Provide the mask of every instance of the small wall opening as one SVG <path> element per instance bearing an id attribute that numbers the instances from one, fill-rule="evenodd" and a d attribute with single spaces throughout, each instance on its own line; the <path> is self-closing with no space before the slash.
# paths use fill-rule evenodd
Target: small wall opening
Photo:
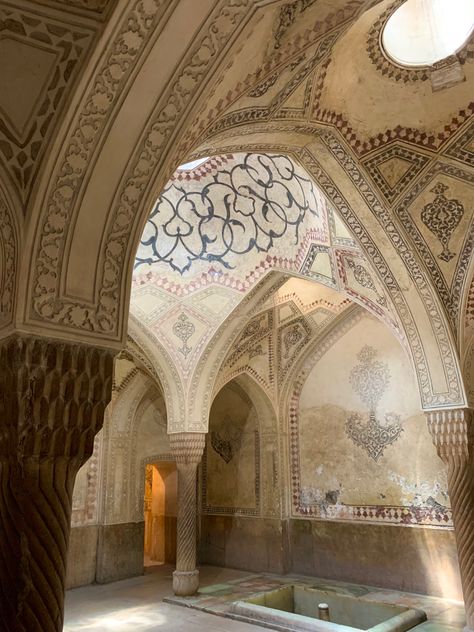
<path id="1" fill-rule="evenodd" d="M 145 521 L 144 560 L 144 566 L 146 567 L 164 564 L 175 564 L 176 560 L 177 503 L 177 471 L 175 462 L 162 461 L 146 465 L 145 478 L 144 517 Z"/>

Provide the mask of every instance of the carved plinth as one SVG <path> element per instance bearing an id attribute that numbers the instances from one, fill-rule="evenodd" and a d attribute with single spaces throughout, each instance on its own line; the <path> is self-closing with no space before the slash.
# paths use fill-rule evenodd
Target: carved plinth
<path id="1" fill-rule="evenodd" d="M 92 453 L 94 437 L 102 425 L 104 410 L 110 398 L 113 369 L 113 355 L 108 351 L 31 337 L 15 336 L 0 342 L 0 526 L 0 631 L 5 632 L 59 632 L 63 626 L 64 594 L 73 487 L 77 471 Z"/>
<path id="2" fill-rule="evenodd" d="M 177 528 L 177 557 L 176 570 L 173 574 L 173 589 L 176 595 L 187 596 L 195 594 L 199 585 L 199 573 L 196 567 L 196 546 L 197 498 L 196 494 L 197 478 L 197 467 L 202 457 L 205 444 L 205 433 L 179 433 L 170 436 L 171 447 L 176 459 L 178 475 L 178 505 Z"/>
<path id="3" fill-rule="evenodd" d="M 466 613 L 467 629 L 474 630 L 474 449 L 473 424 L 472 411 L 467 409 L 433 411 L 427 414 L 429 428 L 439 455 L 447 467 L 448 483 L 448 488 L 451 504 Z"/>
<path id="4" fill-rule="evenodd" d="M 193 571 L 179 571 L 177 570 L 173 572 L 173 591 L 176 596 L 191 596 L 195 594 L 199 587 L 199 572 L 197 569 Z"/>

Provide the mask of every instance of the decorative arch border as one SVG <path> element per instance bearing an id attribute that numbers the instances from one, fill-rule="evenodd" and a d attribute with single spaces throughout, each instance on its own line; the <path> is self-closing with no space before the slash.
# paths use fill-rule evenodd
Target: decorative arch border
<path id="1" fill-rule="evenodd" d="M 167 414 L 167 426 L 169 431 L 175 431 L 184 430 L 185 410 L 185 393 L 180 374 L 171 356 L 161 344 L 154 337 L 151 341 L 146 330 L 131 314 L 129 320 L 128 349 L 135 358 L 144 365 L 150 374 L 160 385 L 163 393 Z M 153 344 L 154 351 L 149 347 Z"/>
<path id="2" fill-rule="evenodd" d="M 0 247 L 1 269 L 2 273 L 0 279 L 0 331 L 10 327 L 13 321 L 14 313 L 15 298 L 17 291 L 17 276 L 16 272 L 19 266 L 19 230 L 17 224 L 17 218 L 12 209 L 13 207 L 6 195 L 0 189 Z"/>

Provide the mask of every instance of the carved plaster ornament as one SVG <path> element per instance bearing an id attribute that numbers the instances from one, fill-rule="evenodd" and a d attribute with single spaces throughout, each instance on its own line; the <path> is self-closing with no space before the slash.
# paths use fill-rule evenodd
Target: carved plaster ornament
<path id="1" fill-rule="evenodd" d="M 187 345 L 187 342 L 191 337 L 195 331 L 195 326 L 187 316 L 183 312 L 173 326 L 173 334 L 183 342 L 183 346 L 177 350 L 184 354 L 185 359 L 191 351 L 193 349 Z"/>
<path id="2" fill-rule="evenodd" d="M 449 250 L 449 242 L 453 234 L 460 222 L 464 213 L 464 206 L 456 199 L 448 199 L 445 194 L 449 187 L 439 182 L 431 191 L 436 195 L 434 201 L 424 206 L 421 215 L 421 219 L 430 231 L 435 235 L 442 245 L 442 251 L 437 257 L 443 261 L 448 262 L 457 254 Z"/>
<path id="3" fill-rule="evenodd" d="M 369 408 L 369 419 L 365 421 L 361 414 L 357 413 L 350 416 L 346 422 L 346 432 L 348 436 L 355 444 L 364 449 L 373 460 L 378 461 L 387 446 L 395 442 L 403 430 L 400 421 L 400 416 L 394 413 L 385 414 L 385 420 L 381 423 L 377 418 L 376 409 L 390 382 L 390 374 L 387 364 L 375 360 L 377 353 L 375 349 L 367 345 L 361 349 L 358 355 L 360 363 L 352 369 L 350 376 L 350 382 L 354 390 Z"/>
<path id="4" fill-rule="evenodd" d="M 292 349 L 304 336 L 304 332 L 298 323 L 297 323 L 285 331 L 283 338 L 284 350 L 283 357 L 288 358 Z"/>
<path id="5" fill-rule="evenodd" d="M 356 264 L 353 259 L 348 259 L 347 263 L 349 267 L 353 272 L 355 280 L 363 287 L 367 288 L 373 291 L 377 296 L 377 302 L 381 305 L 385 307 L 387 306 L 387 302 L 385 296 L 379 292 L 374 282 L 372 277 L 368 271 L 364 266 L 360 264 Z"/>
<path id="6" fill-rule="evenodd" d="M 276 27 L 275 33 L 274 48 L 276 49 L 280 48 L 282 39 L 287 31 L 295 21 L 299 15 L 315 2 L 315 0 L 294 0 L 294 1 L 286 4 L 281 7 L 278 18 L 278 23 Z"/>
<path id="7" fill-rule="evenodd" d="M 265 352 L 261 344 L 259 344 L 254 347 L 251 347 L 248 352 L 248 356 L 249 360 L 257 356 L 264 356 Z"/>

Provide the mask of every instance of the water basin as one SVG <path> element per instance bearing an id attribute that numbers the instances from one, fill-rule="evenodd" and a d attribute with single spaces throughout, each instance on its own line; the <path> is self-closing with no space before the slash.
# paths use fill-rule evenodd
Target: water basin
<path id="1" fill-rule="evenodd" d="M 268 626 L 280 630 L 312 631 L 327 632 L 344 632 L 366 630 L 370 632 L 404 632 L 426 620 L 426 615 L 423 611 L 390 604 L 367 601 L 361 598 L 339 594 L 332 591 L 325 591 L 301 585 L 288 585 L 232 604 L 232 611 L 236 614 L 250 620 L 264 623 Z M 318 607 L 321 602 L 329 606 L 330 622 L 318 619 Z"/>

